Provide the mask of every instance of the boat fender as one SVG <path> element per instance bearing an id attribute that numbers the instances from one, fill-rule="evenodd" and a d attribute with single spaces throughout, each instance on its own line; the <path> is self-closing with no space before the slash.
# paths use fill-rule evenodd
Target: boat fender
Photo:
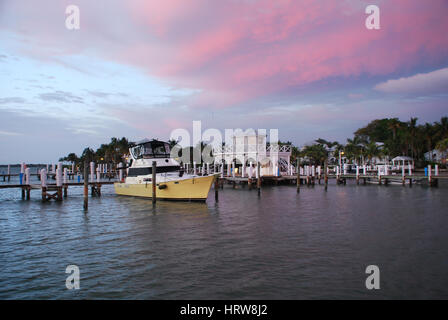
<path id="1" fill-rule="evenodd" d="M 167 185 L 165 184 L 161 185 L 158 186 L 158 187 L 160 190 L 168 188 L 167 187 Z"/>

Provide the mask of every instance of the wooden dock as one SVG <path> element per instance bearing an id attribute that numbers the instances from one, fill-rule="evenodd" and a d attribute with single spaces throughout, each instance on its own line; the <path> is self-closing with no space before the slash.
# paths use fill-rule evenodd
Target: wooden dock
<path id="1" fill-rule="evenodd" d="M 334 175 L 320 175 L 310 176 L 305 175 L 263 176 L 261 178 L 261 185 L 296 184 L 298 179 L 300 184 L 301 185 L 328 184 L 328 179 L 335 179 L 337 184 L 346 184 L 348 179 L 356 182 L 356 184 L 372 184 L 387 185 L 394 184 L 411 185 L 417 183 L 424 183 L 432 187 L 437 186 L 440 179 L 441 180 L 448 180 L 448 175 L 441 175 L 429 177 L 422 175 L 407 175 L 403 176 L 399 175 L 383 175 L 379 176 L 375 175 L 364 175 L 348 174 Z M 219 178 L 221 185 L 225 183 L 234 185 L 255 185 L 257 181 L 256 177 L 251 178 L 238 176 L 224 176 Z"/>
<path id="2" fill-rule="evenodd" d="M 68 196 L 68 191 L 69 187 L 85 186 L 85 182 L 72 182 L 70 183 L 66 183 L 59 186 L 56 184 L 49 184 L 45 185 L 39 184 L 10 184 L 0 185 L 0 189 L 17 189 L 21 190 L 22 195 L 22 199 L 26 200 L 30 200 L 30 190 L 41 190 L 42 194 L 42 201 L 46 202 L 52 199 L 57 201 L 61 201 Z M 100 182 L 88 182 L 87 186 L 91 188 L 91 196 L 101 196 L 101 187 L 104 185 L 112 185 L 117 181 L 102 181 Z"/>
<path id="3" fill-rule="evenodd" d="M 45 168 L 41 169 L 37 169 L 35 174 L 31 174 L 31 168 L 27 168 L 23 162 L 20 174 L 12 174 L 10 170 L 10 165 L 8 165 L 7 175 L 4 173 L 0 174 L 4 181 L 10 182 L 12 177 L 19 177 L 19 184 L 0 184 L 0 189 L 20 189 L 23 200 L 30 200 L 31 194 L 31 190 L 41 190 L 41 198 L 44 203 L 51 200 L 61 201 L 68 196 L 68 191 L 69 187 L 84 186 L 84 209 L 87 210 L 88 206 L 88 189 L 91 188 L 91 196 L 101 196 L 101 187 L 104 185 L 110 185 L 122 178 L 124 170 L 107 170 L 107 168 L 103 171 L 104 166 L 98 165 L 95 169 L 95 163 L 84 163 L 84 171 L 81 175 L 80 171 L 75 172 L 73 165 L 70 171 L 59 162 L 57 166 L 53 166 L 52 172 L 48 172 Z M 31 183 L 31 176 L 37 176 L 39 184 L 35 184 Z M 47 179 L 54 179 L 57 183 L 47 183 Z M 78 182 L 73 182 L 76 178 Z M 107 179 L 109 181 L 101 181 Z"/>

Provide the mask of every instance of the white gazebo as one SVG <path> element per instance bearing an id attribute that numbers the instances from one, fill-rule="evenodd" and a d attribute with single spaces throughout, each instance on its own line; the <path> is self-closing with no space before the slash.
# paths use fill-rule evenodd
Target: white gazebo
<path id="1" fill-rule="evenodd" d="M 392 165 L 393 169 L 398 169 L 402 167 L 411 166 L 412 170 L 414 167 L 414 161 L 411 157 L 405 156 L 398 156 L 392 159 Z"/>
<path id="2" fill-rule="evenodd" d="M 243 177 L 248 177 L 252 172 L 252 176 L 255 176 L 257 163 L 260 162 L 261 166 L 260 171 L 261 176 L 265 176 L 269 175 L 278 176 L 282 174 L 287 174 L 291 169 L 290 161 L 291 153 L 291 145 L 281 145 L 275 144 L 267 145 L 266 140 L 266 134 L 259 134 L 257 131 L 252 133 L 243 133 L 235 134 L 232 138 L 232 143 L 227 145 L 219 146 L 215 146 L 213 152 L 215 163 L 227 166 L 226 173 Z"/>

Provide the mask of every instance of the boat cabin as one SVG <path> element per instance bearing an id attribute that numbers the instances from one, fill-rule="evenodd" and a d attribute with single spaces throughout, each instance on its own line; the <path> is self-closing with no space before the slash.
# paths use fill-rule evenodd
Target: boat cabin
<path id="1" fill-rule="evenodd" d="M 138 142 L 133 146 L 130 149 L 131 156 L 136 160 L 139 159 L 165 158 L 170 158 L 170 147 L 169 143 L 161 141 L 144 139 L 144 140 Z"/>

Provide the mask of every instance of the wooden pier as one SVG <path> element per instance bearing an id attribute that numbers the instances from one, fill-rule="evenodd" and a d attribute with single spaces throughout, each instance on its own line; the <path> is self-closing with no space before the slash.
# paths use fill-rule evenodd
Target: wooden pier
<path id="1" fill-rule="evenodd" d="M 335 179 L 337 184 L 346 184 L 348 179 L 356 182 L 356 184 L 371 184 L 388 185 L 392 184 L 411 185 L 417 183 L 424 183 L 432 187 L 438 186 L 439 180 L 448 180 L 448 175 L 433 176 L 429 180 L 427 176 L 421 175 L 402 176 L 396 175 L 384 175 L 380 176 L 347 174 L 335 175 L 308 176 L 298 174 L 300 175 L 290 175 L 278 176 L 266 175 L 261 177 L 261 185 L 297 184 L 298 180 L 300 185 L 306 185 L 310 186 L 318 184 L 323 184 L 327 185 L 330 179 Z M 235 176 L 225 176 L 219 178 L 221 185 L 226 183 L 235 186 L 239 184 L 252 186 L 257 184 L 257 179 L 247 177 Z"/>
<path id="2" fill-rule="evenodd" d="M 30 190 L 42 190 L 42 201 L 48 201 L 52 199 L 59 201 L 61 201 L 68 196 L 68 188 L 78 186 L 84 186 L 83 182 L 78 183 L 76 182 L 70 182 L 72 183 L 67 183 L 60 186 L 56 184 L 47 184 L 45 187 L 40 184 L 10 184 L 0 185 L 0 189 L 18 189 L 22 191 L 22 198 L 28 200 L 30 199 Z M 101 182 L 88 182 L 88 185 L 91 189 L 91 196 L 101 196 L 101 187 L 104 185 L 112 185 L 117 181 L 103 181 Z M 51 194 L 51 192 L 55 192 L 55 194 Z"/>
<path id="3" fill-rule="evenodd" d="M 19 177 L 19 184 L 0 184 L 0 189 L 19 189 L 23 200 L 30 200 L 31 194 L 31 190 L 41 190 L 41 198 L 44 203 L 52 200 L 59 201 L 63 201 L 63 199 L 68 197 L 68 191 L 69 187 L 84 186 L 84 209 L 87 210 L 88 206 L 88 188 L 90 187 L 92 197 L 97 196 L 101 196 L 101 187 L 104 185 L 110 185 L 116 182 L 116 170 L 112 170 L 103 173 L 98 165 L 95 175 L 95 163 L 91 162 L 89 167 L 88 163 L 84 164 L 83 182 L 81 182 L 81 176 L 79 172 L 75 173 L 73 166 L 71 172 L 59 162 L 58 165 L 53 167 L 53 172 L 49 173 L 45 168 L 34 174 L 31 173 L 31 168 L 26 168 L 25 164 L 22 165 L 20 174 L 10 174 L 10 166 L 8 166 L 8 173 L 0 175 L 4 180 L 10 182 L 11 177 Z M 38 180 L 41 184 L 31 184 L 31 176 L 37 176 Z M 54 179 L 57 183 L 47 183 L 47 179 Z M 119 176 L 122 176 L 124 170 L 119 170 Z M 77 177 L 78 182 L 68 182 L 74 180 Z M 100 181 L 105 178 L 109 181 Z M 90 166 L 90 174 L 88 170 Z"/>
<path id="4" fill-rule="evenodd" d="M 401 172 L 394 171 L 389 174 L 382 174 L 378 171 L 372 170 L 366 170 L 365 165 L 362 174 L 358 166 L 355 173 L 348 173 L 336 166 L 330 171 L 326 163 L 323 167 L 305 166 L 301 167 L 298 161 L 297 166 L 289 170 L 288 174 L 282 175 L 260 175 L 260 164 L 249 167 L 244 176 L 236 174 L 234 165 L 230 166 L 225 171 L 223 165 L 208 165 L 198 168 L 194 162 L 191 173 L 199 175 L 215 174 L 217 178 L 214 185 L 215 193 L 215 200 L 218 201 L 218 189 L 223 188 L 225 184 L 230 184 L 235 190 L 237 185 L 247 185 L 249 189 L 256 188 L 260 197 L 262 185 L 296 185 L 297 193 L 300 193 L 301 185 L 311 186 L 323 184 L 328 191 L 328 182 L 332 179 L 336 179 L 336 184 L 346 185 L 348 180 L 352 180 L 357 184 L 374 184 L 383 185 L 398 184 L 411 186 L 416 183 L 423 184 L 433 187 L 437 187 L 440 180 L 448 179 L 448 172 L 441 173 L 436 166 L 434 174 L 429 165 L 424 174 L 417 174 L 410 169 L 406 175 L 403 167 Z M 84 186 L 84 210 L 88 209 L 88 190 L 90 186 L 92 197 L 101 196 L 101 187 L 124 179 L 125 168 L 120 164 L 116 171 L 104 174 L 92 163 L 84 163 L 83 183 L 79 172 L 75 174 L 71 173 L 59 163 L 54 173 L 47 173 L 45 169 L 41 169 L 39 174 L 36 174 L 41 184 L 32 184 L 30 168 L 25 168 L 24 173 L 18 174 L 1 174 L 5 182 L 7 176 L 9 182 L 11 176 L 20 176 L 20 184 L 0 184 L 0 189 L 19 189 L 23 200 L 30 200 L 32 189 L 41 190 L 41 198 L 43 202 L 54 200 L 61 201 L 68 196 L 69 187 Z M 53 178 L 57 183 L 47 184 L 47 178 Z M 75 180 L 76 175 L 79 182 L 69 182 L 69 180 Z M 101 181 L 102 178 L 109 178 L 109 181 Z M 189 172 L 187 164 L 185 170 Z M 156 172 L 155 167 L 152 172 Z M 152 201 L 155 202 L 155 196 Z"/>

